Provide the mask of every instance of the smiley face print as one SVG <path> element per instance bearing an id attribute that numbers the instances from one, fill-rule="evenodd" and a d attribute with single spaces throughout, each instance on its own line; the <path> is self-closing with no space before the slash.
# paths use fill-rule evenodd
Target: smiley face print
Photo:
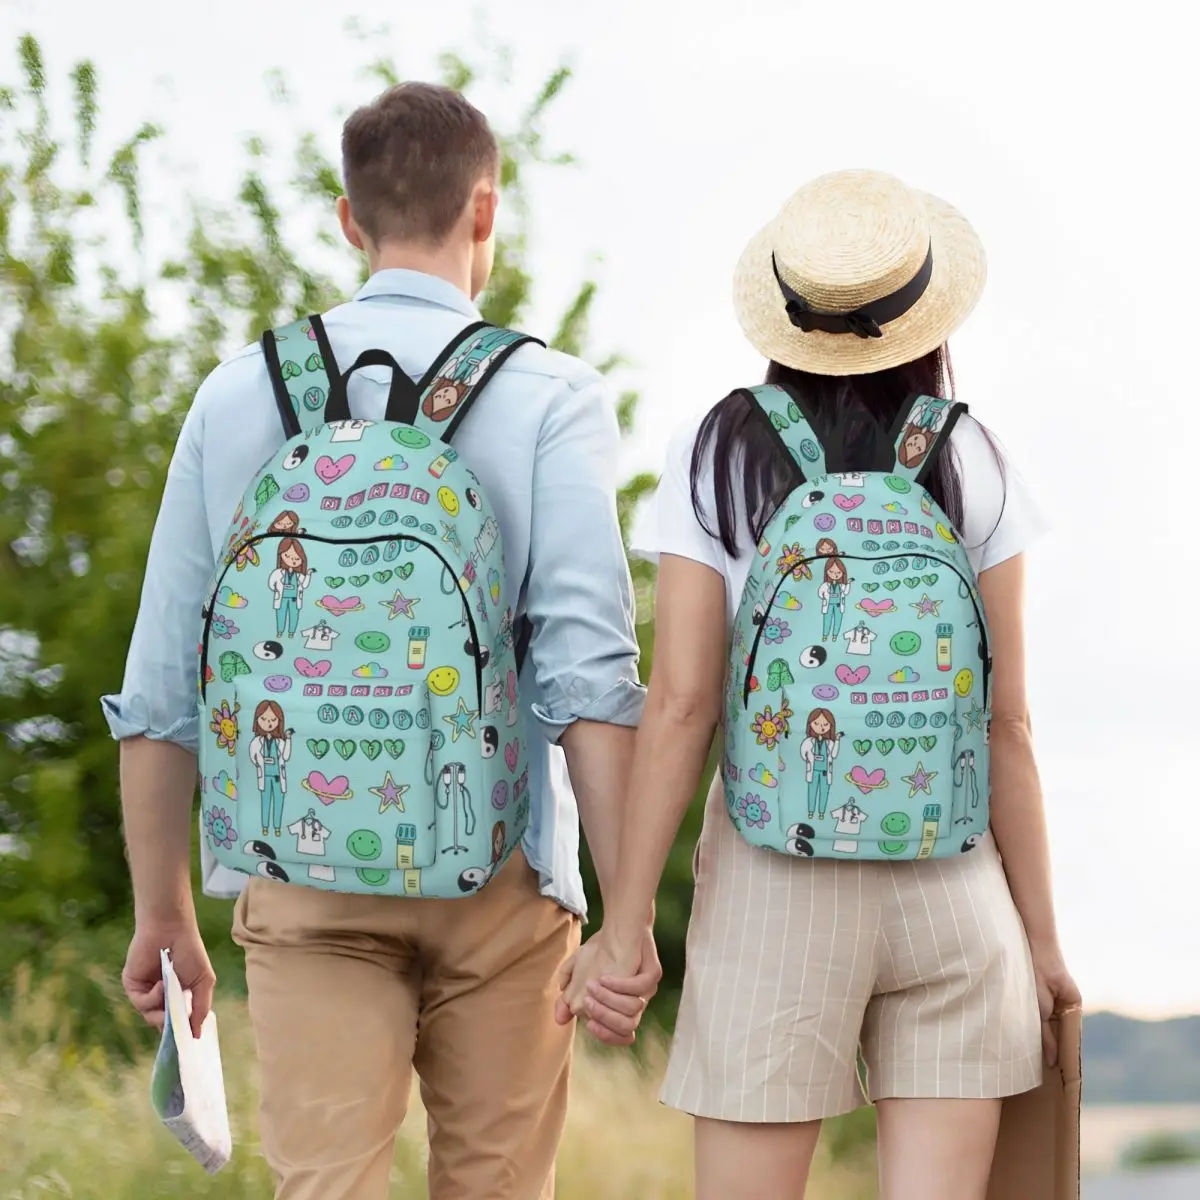
<path id="1" fill-rule="evenodd" d="M 447 665 L 433 669 L 429 674 L 427 680 L 429 691 L 435 695 L 444 697 L 449 695 L 457 688 L 459 681 L 459 672 L 454 668 Z"/>

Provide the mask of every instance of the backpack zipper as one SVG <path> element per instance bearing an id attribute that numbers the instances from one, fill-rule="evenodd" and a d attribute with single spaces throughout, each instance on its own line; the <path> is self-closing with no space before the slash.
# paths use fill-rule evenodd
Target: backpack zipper
<path id="1" fill-rule="evenodd" d="M 288 532 L 267 532 L 253 536 L 240 543 L 229 553 L 227 562 L 216 581 L 204 612 L 204 624 L 201 645 L 200 679 L 202 701 L 207 702 L 207 675 L 209 656 L 209 637 L 216 600 L 226 574 L 235 563 L 237 556 L 250 546 L 272 539 L 295 538 L 299 540 L 341 546 L 395 541 L 400 542 L 413 542 L 431 551 L 455 579 L 457 591 L 462 599 L 474 646 L 477 690 L 477 706 L 482 712 L 482 663 L 479 652 L 481 645 L 469 598 L 458 583 L 459 577 L 450 563 L 433 544 L 421 538 L 411 536 L 406 527 L 403 533 L 397 531 L 394 535 L 353 538 L 332 538 L 304 533 Z"/>
<path id="2" fill-rule="evenodd" d="M 844 561 L 887 561 L 900 558 L 911 559 L 915 556 L 910 553 L 879 555 L 856 555 L 840 553 L 836 555 L 824 554 L 803 558 L 795 566 L 781 573 L 765 606 L 763 620 L 758 624 L 749 654 L 743 691 L 743 706 L 748 711 L 753 670 L 767 617 L 784 582 L 792 577 L 796 567 L 821 560 L 836 557 Z M 985 651 L 983 669 L 983 708 L 987 710 L 991 660 L 990 640 L 982 611 L 973 586 L 964 574 L 950 562 L 935 555 L 926 553 L 915 557 L 922 557 L 952 571 L 967 586 L 968 594 L 974 608 Z"/>

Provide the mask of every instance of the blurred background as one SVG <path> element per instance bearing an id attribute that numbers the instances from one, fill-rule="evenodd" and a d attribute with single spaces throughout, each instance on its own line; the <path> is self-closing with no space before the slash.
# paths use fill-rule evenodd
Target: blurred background
<path id="1" fill-rule="evenodd" d="M 1111 11 L 1074 3 L 816 5 L 805 0 L 750 0 L 709 10 L 668 0 L 581 5 L 521 0 L 483 9 L 467 2 L 211 0 L 201 9 L 136 0 L 0 0 L 0 1193 L 7 1197 L 265 1196 L 268 1175 L 255 1150 L 255 1079 L 229 904 L 205 901 L 201 917 L 220 980 L 218 1007 L 238 1148 L 232 1165 L 208 1181 L 155 1125 L 146 1100 L 152 1040 L 120 996 L 119 973 L 132 918 L 119 824 L 115 753 L 96 698 L 119 687 L 151 525 L 180 418 L 205 372 L 268 326 L 335 303 L 358 286 L 362 266 L 340 242 L 333 217 L 340 124 L 351 109 L 397 78 L 438 79 L 466 89 L 504 139 L 503 248 L 484 312 L 585 356 L 612 375 L 626 439 L 622 519 L 633 530 L 672 431 L 763 370 L 733 321 L 729 279 L 740 248 L 806 178 L 842 166 L 882 167 L 967 212 L 990 251 L 990 288 L 954 347 L 959 393 L 1005 445 L 1053 525 L 1031 557 L 1029 669 L 1065 953 L 1085 996 L 1084 1200 L 1158 1200 L 1200 1195 L 1200 900 L 1188 805 L 1198 800 L 1191 708 L 1200 671 L 1188 554 L 1197 418 L 1195 78 L 1190 49 L 1166 0 Z M 562 1200 L 691 1196 L 690 1125 L 653 1102 L 682 976 L 695 805 L 657 902 L 665 984 L 639 1055 L 582 1054 L 559 1177 Z M 814 1196 L 874 1197 L 870 1111 L 827 1128 Z M 423 1124 L 414 1110 L 397 1156 L 395 1180 L 421 1196 Z M 635 560 L 644 675 L 653 657 L 653 571 Z"/>

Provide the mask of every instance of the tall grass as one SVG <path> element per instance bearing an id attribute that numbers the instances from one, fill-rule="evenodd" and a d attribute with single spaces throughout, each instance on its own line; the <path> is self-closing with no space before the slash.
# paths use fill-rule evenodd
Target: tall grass
<path id="1" fill-rule="evenodd" d="M 80 1049 L 60 979 L 33 980 L 27 972 L 18 978 L 8 1013 L 0 1021 L 0 1197 L 6 1200 L 42 1200 L 64 1196 L 77 1200 L 151 1200 L 158 1197 L 217 1197 L 227 1200 L 271 1197 L 271 1179 L 256 1142 L 257 1085 L 251 1033 L 243 1001 L 229 998 L 219 1004 L 222 1050 L 236 1147 L 233 1161 L 215 1178 L 204 1175 L 157 1123 L 148 1104 L 149 1057 L 143 1054 L 130 1066 L 97 1049 Z M 693 1195 L 690 1118 L 659 1105 L 655 1097 L 665 1062 L 664 1041 L 651 1035 L 642 1057 L 598 1051 L 581 1038 L 574 1076 L 568 1124 L 559 1159 L 558 1200 L 685 1200 Z M 873 1163 L 869 1145 L 839 1124 L 824 1144 L 809 1193 L 811 1200 L 874 1200 Z M 426 1197 L 424 1116 L 417 1092 L 398 1142 L 392 1176 L 393 1196 Z"/>

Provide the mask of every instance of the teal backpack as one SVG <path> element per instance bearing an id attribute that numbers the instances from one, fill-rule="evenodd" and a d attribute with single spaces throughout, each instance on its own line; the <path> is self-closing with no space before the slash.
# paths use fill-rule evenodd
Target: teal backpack
<path id="1" fill-rule="evenodd" d="M 517 679 L 530 631 L 525 619 L 514 620 L 515 590 L 505 576 L 499 525 L 480 482 L 452 446 L 453 436 L 493 374 L 516 348 L 535 339 L 480 323 L 468 327 L 416 385 L 384 350 L 366 350 L 343 376 L 338 370 L 320 316 L 263 335 L 262 346 L 286 440 L 252 480 L 234 516 L 203 615 L 200 661 L 201 725 L 200 762 L 205 836 L 216 860 L 235 870 L 317 888 L 418 897 L 464 897 L 485 884 L 505 862 L 525 831 L 529 812 L 527 751 L 520 730 Z M 349 412 L 346 382 L 361 366 L 391 367 L 392 378 L 383 422 L 355 420 Z"/>
<path id="2" fill-rule="evenodd" d="M 890 470 L 827 472 L 824 449 L 797 393 L 769 384 L 742 393 L 796 467 L 795 486 L 764 528 L 735 619 L 725 697 L 723 777 L 728 810 L 740 834 L 751 844 L 794 855 L 878 860 L 946 857 L 972 850 L 988 827 L 989 771 L 988 749 L 990 648 L 977 580 L 957 532 L 923 486 L 965 405 L 917 396 L 902 411 L 893 432 L 895 458 Z"/>

